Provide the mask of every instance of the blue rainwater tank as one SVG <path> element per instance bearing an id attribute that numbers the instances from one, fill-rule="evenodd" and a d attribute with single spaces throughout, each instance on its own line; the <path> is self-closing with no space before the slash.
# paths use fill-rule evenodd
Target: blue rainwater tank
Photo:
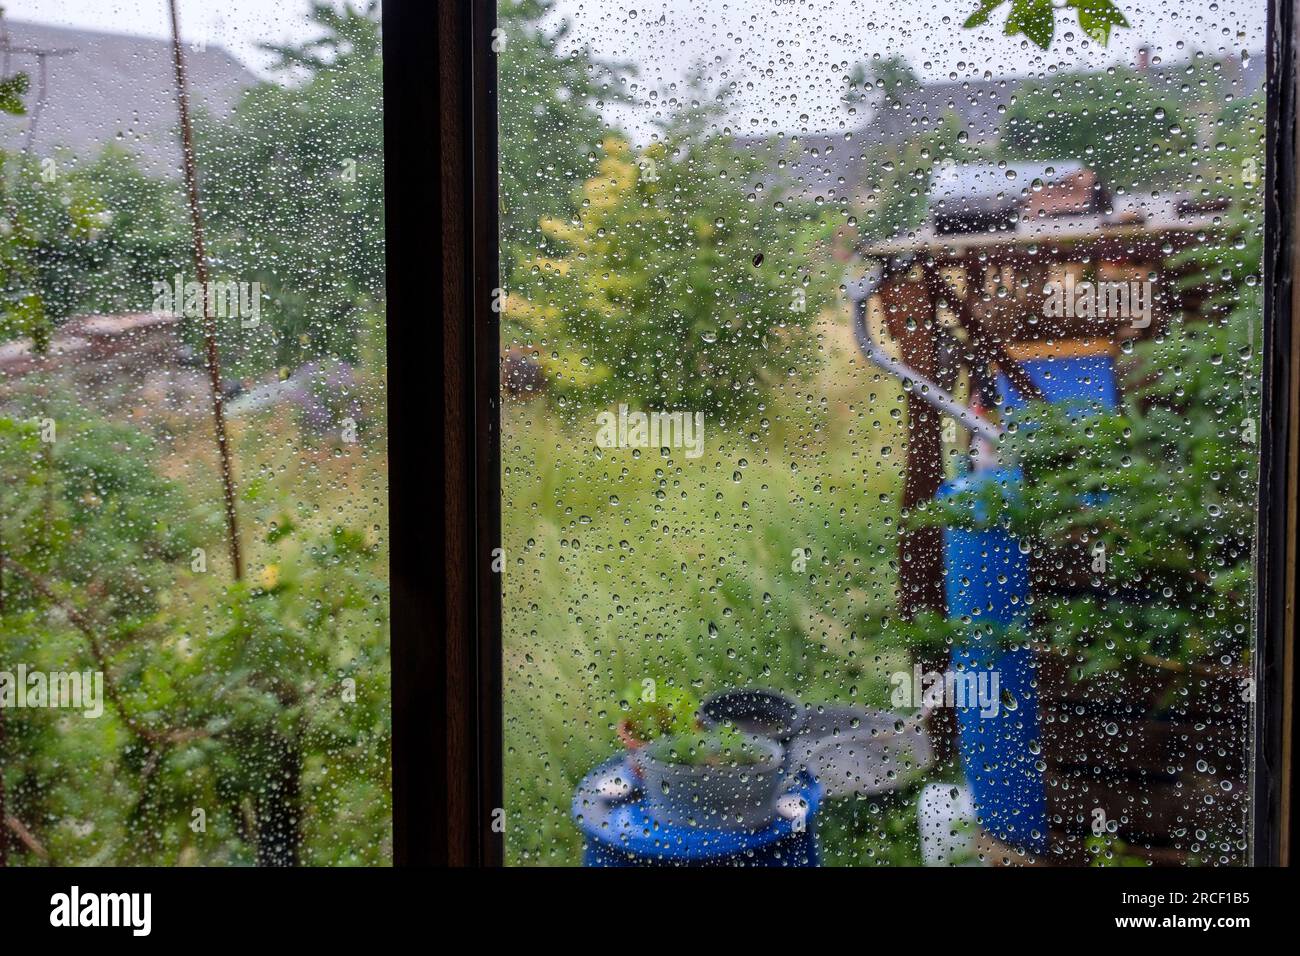
<path id="1" fill-rule="evenodd" d="M 1025 647 L 1005 648 L 999 640 L 1012 626 L 1027 624 L 1030 587 L 1029 557 L 1010 534 L 985 514 L 986 506 L 976 500 L 972 515 L 974 528 L 946 528 L 944 532 L 945 590 L 949 618 L 969 617 L 977 626 L 978 638 L 953 649 L 950 664 L 955 675 L 964 675 L 967 687 L 998 688 L 998 707 L 982 701 L 957 707 L 960 759 L 973 793 L 980 822 L 989 833 L 1008 845 L 1034 852 L 1045 851 L 1048 841 L 1044 776 L 1040 768 L 1039 715 L 1032 650 Z M 1114 360 L 1109 354 L 1027 360 L 1020 364 L 1049 401 L 1097 412 L 1113 409 L 1119 403 Z M 969 491 L 988 491 L 1009 497 L 1016 495 L 1023 476 L 1015 469 L 971 472 L 943 485 L 935 497 L 943 499 Z M 1003 374 L 997 376 L 1003 414 L 1012 415 L 1026 403 Z"/>
<path id="2" fill-rule="evenodd" d="M 1004 648 L 1002 639 L 1013 626 L 1025 624 L 1030 586 L 1029 561 L 1016 539 L 995 523 L 987 527 L 986 505 L 977 499 L 972 515 L 976 528 L 946 528 L 944 532 L 945 592 L 950 619 L 968 618 L 975 624 L 976 638 L 952 649 L 951 668 L 959 734 L 959 753 L 983 829 L 1008 845 L 1033 851 L 1045 850 L 1047 835 L 1044 778 L 1037 764 L 1040 757 L 1038 716 L 1032 651 L 1025 647 Z M 939 499 L 990 489 L 1003 496 L 1015 495 L 1022 476 L 1014 469 L 973 472 L 945 484 L 938 493 Z"/>

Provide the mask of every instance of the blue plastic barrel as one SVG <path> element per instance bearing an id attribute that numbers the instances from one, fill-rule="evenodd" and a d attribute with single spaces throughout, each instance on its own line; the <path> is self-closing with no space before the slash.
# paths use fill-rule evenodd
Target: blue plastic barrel
<path id="1" fill-rule="evenodd" d="M 1029 560 L 1015 539 L 999 526 L 983 527 L 989 516 L 978 506 L 972 516 L 977 529 L 944 529 L 945 587 L 949 618 L 969 617 L 979 626 L 980 640 L 953 648 L 951 660 L 954 673 L 972 675 L 990 688 L 996 673 L 1001 703 L 999 707 L 958 706 L 959 753 L 983 827 L 1007 845 L 1031 851 L 1046 850 L 1048 839 L 1044 778 L 1039 764 L 1039 718 L 1033 654 L 1029 648 L 1002 649 L 997 639 L 1013 626 L 1025 623 L 1030 585 Z M 1087 413 L 1113 409 L 1119 402 L 1114 360 L 1109 354 L 1028 360 L 1019 363 L 1051 403 L 1068 404 Z M 943 498 L 993 485 L 1005 496 L 1015 495 L 1023 477 L 1013 468 L 967 474 L 942 486 L 936 497 Z M 1027 404 L 1003 374 L 997 375 L 1003 414 L 1010 415 Z"/>
<path id="2" fill-rule="evenodd" d="M 1118 390 L 1113 356 L 1095 355 L 1026 360 L 1019 363 L 1021 367 L 1041 390 L 1048 401 L 1054 403 L 1066 403 L 1096 411 L 1114 408 L 1118 402 Z M 1011 413 L 1027 404 L 1024 399 L 1000 371 L 997 377 L 998 392 L 1002 398 L 1002 412 Z"/>
<path id="3" fill-rule="evenodd" d="M 952 649 L 950 666 L 955 680 L 965 688 L 965 695 L 954 695 L 959 731 L 959 754 L 983 829 L 1007 845 L 1033 851 L 1045 850 L 1047 839 L 1045 784 L 1039 765 L 1039 726 L 1032 651 L 1025 647 L 1004 650 L 1000 640 L 1010 628 L 1025 621 L 1030 587 L 1029 562 L 1015 538 L 998 526 L 981 527 L 989 518 L 980 502 L 972 515 L 976 529 L 950 528 L 944 529 L 945 591 L 950 619 L 971 618 L 979 637 Z M 943 485 L 937 495 L 940 499 L 993 486 L 1004 496 L 1014 496 L 1022 478 L 1017 470 L 1000 469 L 967 474 Z"/>
<path id="4" fill-rule="evenodd" d="M 601 764 L 580 783 L 573 800 L 572 817 L 584 835 L 583 866 L 594 867 L 814 867 L 821 865 L 815 830 L 816 816 L 822 800 L 822 787 L 805 774 L 797 774 L 781 796 L 794 801 L 801 811 L 795 819 L 774 812 L 772 822 L 757 831 L 741 831 L 658 823 L 646 812 L 638 781 L 624 755 Z"/>

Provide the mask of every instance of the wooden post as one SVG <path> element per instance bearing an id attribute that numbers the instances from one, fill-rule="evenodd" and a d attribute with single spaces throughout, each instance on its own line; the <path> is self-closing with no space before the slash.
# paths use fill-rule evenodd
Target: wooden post
<path id="1" fill-rule="evenodd" d="M 169 7 L 171 23 L 174 72 L 178 103 L 184 177 L 191 221 L 192 252 L 197 281 L 203 292 L 203 332 L 214 426 L 223 490 L 229 552 L 234 580 L 243 579 L 243 564 L 238 517 L 238 503 L 230 443 L 225 417 L 216 321 L 204 241 L 204 231 L 189 105 L 186 67 L 181 42 L 176 0 L 170 0 Z"/>
<path id="2" fill-rule="evenodd" d="M 890 335 L 900 346 L 902 362 L 933 380 L 938 374 L 938 351 L 934 328 L 934 303 L 923 283 L 903 280 L 885 285 L 880 294 L 885 310 L 885 324 Z M 932 499 L 943 480 L 941 426 L 939 413 L 918 395 L 908 393 L 906 397 L 907 431 L 904 483 L 901 506 L 904 516 L 921 503 Z M 945 610 L 942 580 L 941 539 L 939 528 L 926 528 L 902 532 L 900 537 L 900 611 L 907 620 L 923 609 Z"/>
<path id="3" fill-rule="evenodd" d="M 939 350 L 935 332 L 936 304 L 926 283 L 902 277 L 883 286 L 880 292 L 887 332 L 900 346 L 902 362 L 933 380 L 940 374 Z M 899 531 L 899 614 L 908 621 L 921 611 L 947 612 L 943 583 L 942 532 L 938 527 Z M 907 440 L 901 511 L 902 521 L 919 504 L 933 499 L 944 478 L 940 414 L 916 394 L 906 395 Z M 954 757 L 955 711 L 939 707 L 931 712 L 927 728 L 937 762 L 945 763 Z M 925 670 L 946 671 L 949 665 L 946 655 L 934 658 L 913 655 L 913 660 Z"/>

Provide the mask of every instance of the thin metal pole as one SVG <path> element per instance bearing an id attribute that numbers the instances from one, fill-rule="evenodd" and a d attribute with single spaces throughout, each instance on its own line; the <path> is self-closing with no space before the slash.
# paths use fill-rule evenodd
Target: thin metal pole
<path id="1" fill-rule="evenodd" d="M 199 197 L 184 55 L 181 43 L 176 0 L 169 0 L 173 54 L 183 153 L 183 163 L 192 227 L 194 265 L 197 279 L 203 294 L 203 326 L 215 431 L 220 460 L 230 556 L 235 580 L 242 580 L 243 566 L 238 523 L 237 502 L 229 438 L 225 420 L 217 336 L 217 326 L 209 292 L 209 279 L 204 242 L 204 229 Z"/>

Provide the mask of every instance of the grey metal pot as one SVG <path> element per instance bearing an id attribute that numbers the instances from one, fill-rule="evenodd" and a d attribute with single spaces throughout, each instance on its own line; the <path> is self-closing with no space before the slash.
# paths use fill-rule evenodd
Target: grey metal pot
<path id="1" fill-rule="evenodd" d="M 740 688 L 723 690 L 707 697 L 700 709 L 701 721 L 709 728 L 731 723 L 743 732 L 767 737 L 787 745 L 803 727 L 804 717 L 798 701 L 780 692 L 764 688 Z"/>
<path id="2" fill-rule="evenodd" d="M 668 761 L 665 757 L 669 749 L 680 742 L 675 738 L 663 738 L 642 749 L 637 755 L 642 775 L 645 807 L 651 818 L 664 825 L 701 827 L 730 830 L 756 830 L 768 825 L 773 820 L 775 801 L 785 780 L 783 748 L 776 741 L 757 735 L 746 735 L 747 743 L 767 756 L 759 763 L 740 766 L 687 765 Z"/>

